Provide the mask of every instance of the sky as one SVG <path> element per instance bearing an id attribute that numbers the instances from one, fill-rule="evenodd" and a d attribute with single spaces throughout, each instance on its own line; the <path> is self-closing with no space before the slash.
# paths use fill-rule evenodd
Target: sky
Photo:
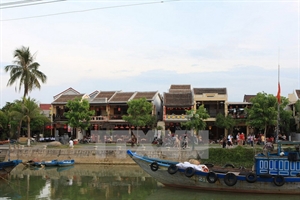
<path id="1" fill-rule="evenodd" d="M 71 87 L 81 93 L 89 94 L 95 91 L 158 91 L 162 94 L 168 91 L 171 84 L 190 84 L 192 88 L 227 88 L 229 102 L 242 102 L 245 94 L 252 95 L 262 92 L 277 95 L 279 80 L 281 88 L 281 95 L 286 97 L 296 89 L 300 89 L 299 43 L 300 37 L 299 31 L 300 1 L 251 0 L 211 1 L 181 0 L 177 1 L 117 0 L 104 1 L 100 0 L 89 1 L 69 0 L 37 0 L 33 1 L 27 0 L 0 0 L 0 6 L 0 107 L 22 97 L 23 91 L 14 90 L 18 85 L 7 86 L 10 75 L 3 70 L 5 66 L 13 64 L 13 52 L 22 46 L 29 47 L 40 66 L 39 70 L 47 76 L 47 82 L 41 85 L 41 90 L 35 89 L 28 95 L 41 103 L 50 103 L 54 101 L 53 97 Z"/>

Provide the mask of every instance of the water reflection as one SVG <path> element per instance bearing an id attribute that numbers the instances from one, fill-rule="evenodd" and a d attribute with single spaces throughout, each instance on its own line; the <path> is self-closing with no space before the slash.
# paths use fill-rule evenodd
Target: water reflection
<path id="1" fill-rule="evenodd" d="M 143 199 L 151 193 L 157 186 L 156 181 L 143 172 L 138 166 L 110 166 L 88 165 L 77 165 L 70 167 L 33 168 L 20 165 L 16 168 L 7 179 L 0 180 L 0 199 L 109 199 Z"/>
<path id="2" fill-rule="evenodd" d="M 151 200 L 170 199 L 183 200 L 192 199 L 211 200 L 228 199 L 232 200 L 239 199 L 262 199 L 266 200 L 271 199 L 296 199 L 296 196 L 292 196 L 286 195 L 282 196 L 278 195 L 275 196 L 271 195 L 247 194 L 214 192 L 205 192 L 198 190 L 189 190 L 169 188 L 164 187 L 142 171 L 138 166 L 110 166 L 88 165 L 77 165 L 66 168 L 58 168 L 54 167 L 48 168 L 29 168 L 21 165 L 12 171 L 11 175 L 5 178 L 0 179 L 0 199 L 81 199 L 102 199 L 111 200 L 118 199 L 127 200 L 144 199 Z"/>

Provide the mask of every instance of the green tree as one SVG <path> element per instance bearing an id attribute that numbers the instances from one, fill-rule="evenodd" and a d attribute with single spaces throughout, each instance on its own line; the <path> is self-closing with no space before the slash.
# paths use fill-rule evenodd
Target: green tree
<path id="1" fill-rule="evenodd" d="M 295 114 L 294 121 L 295 119 L 295 124 L 297 127 L 296 126 L 297 130 L 295 131 L 299 132 L 299 128 L 300 116 L 300 100 L 297 100 L 294 106 L 295 106 Z"/>
<path id="2" fill-rule="evenodd" d="M 40 89 L 41 87 L 40 82 L 45 83 L 47 79 L 46 75 L 39 71 L 39 63 L 35 62 L 35 54 L 32 55 L 29 49 L 29 47 L 24 47 L 23 45 L 20 49 L 16 49 L 14 52 L 14 61 L 15 65 L 9 65 L 5 67 L 5 72 L 10 72 L 10 78 L 8 81 L 7 86 L 12 86 L 15 82 L 16 84 L 19 82 L 18 90 L 21 91 L 22 86 L 24 90 L 23 98 L 25 98 L 28 94 L 30 92 L 35 88 L 36 88 Z M 17 87 L 16 85 L 16 89 L 17 91 Z"/>
<path id="3" fill-rule="evenodd" d="M 290 110 L 285 109 L 289 102 L 288 98 L 284 97 L 281 97 L 281 101 L 279 109 L 280 117 L 279 126 L 280 124 L 281 130 L 285 133 L 289 133 L 290 131 L 291 124 L 291 120 L 293 117 L 292 111 Z"/>
<path id="4" fill-rule="evenodd" d="M 138 99 L 135 99 L 128 102 L 127 101 L 128 106 L 128 110 L 127 111 L 128 115 L 126 115 L 122 116 L 123 119 L 131 124 L 135 126 L 141 127 L 142 126 L 151 125 L 153 124 L 154 116 L 153 117 L 151 113 L 152 111 L 152 104 L 145 99 L 147 98 L 142 98 Z"/>
<path id="5" fill-rule="evenodd" d="M 223 128 L 230 132 L 231 132 L 233 128 L 236 124 L 236 120 L 232 118 L 233 117 L 229 115 L 225 116 L 223 114 L 219 113 L 216 117 L 216 120 L 215 125 L 220 128 Z"/>
<path id="6" fill-rule="evenodd" d="M 188 121 L 186 122 L 182 122 L 181 124 L 187 128 L 190 129 L 194 129 L 197 135 L 199 131 L 200 130 L 204 130 L 206 126 L 206 122 L 204 120 L 210 117 L 209 116 L 209 115 L 204 107 L 204 105 L 202 105 L 196 110 L 187 110 L 186 113 L 188 117 Z"/>
<path id="7" fill-rule="evenodd" d="M 10 130 L 9 124 L 9 120 L 8 116 L 4 111 L 0 110 L 0 140 L 4 140 L 7 137 L 11 138 L 10 137 L 9 129 Z"/>
<path id="8" fill-rule="evenodd" d="M 28 98 L 23 98 L 23 102 L 18 100 L 14 102 L 16 103 L 12 106 L 11 111 L 12 120 L 14 120 L 18 122 L 20 122 L 20 128 L 23 120 L 27 125 L 27 137 L 28 135 L 27 145 L 30 146 L 31 136 L 31 121 L 34 119 L 39 118 L 41 114 L 41 110 L 38 105 L 35 99 L 31 99 L 30 97 Z"/>
<path id="9" fill-rule="evenodd" d="M 128 115 L 124 115 L 122 116 L 123 120 L 124 120 L 137 127 L 137 135 L 138 133 L 138 127 L 140 127 L 148 125 L 153 125 L 155 120 L 156 120 L 154 116 L 150 113 L 152 113 L 152 104 L 145 99 L 147 98 L 142 98 L 138 99 L 135 99 L 128 102 L 127 101 L 128 107 L 127 111 Z"/>
<path id="10" fill-rule="evenodd" d="M 270 94 L 267 94 L 264 92 L 261 93 L 257 93 L 257 95 L 250 100 L 252 104 L 253 105 L 249 108 L 245 109 L 248 115 L 246 123 L 251 126 L 257 128 L 261 130 L 264 130 L 264 135 L 266 139 L 266 134 L 268 126 L 272 126 L 277 124 L 277 117 L 278 113 L 277 108 L 278 104 L 277 99 L 274 95 Z"/>
<path id="11" fill-rule="evenodd" d="M 194 129 L 197 136 L 198 134 L 199 136 L 199 131 L 202 130 L 204 130 L 206 126 L 206 122 L 204 120 L 210 117 L 209 116 L 209 115 L 204 107 L 204 105 L 202 105 L 196 110 L 187 110 L 186 113 L 188 117 L 188 121 L 186 122 L 182 122 L 181 124 L 187 128 L 190 129 Z M 194 141 L 192 141 L 192 150 L 194 150 Z M 194 138 L 193 136 L 192 139 Z"/>
<path id="12" fill-rule="evenodd" d="M 1 126 L 3 127 L 3 131 L 6 133 L 7 137 L 12 138 L 17 138 L 15 134 L 13 133 L 16 133 L 18 125 L 16 125 L 20 123 L 21 122 L 16 123 L 16 122 L 12 120 L 11 114 L 12 108 L 15 104 L 13 101 L 13 103 L 9 102 L 6 102 L 6 104 L 1 110 L 3 115 L 4 115 L 1 120 Z M 4 135 L 3 137 L 5 137 Z"/>
<path id="13" fill-rule="evenodd" d="M 76 99 L 70 100 L 68 101 L 66 105 L 66 106 L 69 110 L 63 114 L 68 119 L 67 123 L 72 127 L 77 129 L 78 130 L 87 130 L 90 126 L 90 122 L 91 116 L 93 116 L 95 112 L 95 111 L 92 110 L 91 112 L 89 102 L 87 99 L 74 98 Z"/>

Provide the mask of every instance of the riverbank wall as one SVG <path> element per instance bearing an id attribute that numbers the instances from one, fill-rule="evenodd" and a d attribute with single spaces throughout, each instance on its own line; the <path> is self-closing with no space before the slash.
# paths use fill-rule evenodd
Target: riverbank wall
<path id="1" fill-rule="evenodd" d="M 22 149 L 11 149 L 7 155 L 6 160 L 20 159 L 24 162 L 31 160 L 43 161 L 44 160 L 52 160 L 56 159 L 60 160 L 69 159 L 74 159 L 76 163 L 87 164 L 94 164 L 117 165 L 119 164 L 124 165 L 133 165 L 136 163 L 128 156 L 126 148 L 108 149 L 44 149 L 36 149 L 27 147 Z M 133 152 L 136 152 L 140 155 L 144 155 L 152 158 L 156 158 L 177 161 L 181 162 L 186 161 L 191 158 L 197 158 L 197 151 L 182 151 L 178 149 L 156 150 L 149 150 L 141 148 L 132 149 Z"/>

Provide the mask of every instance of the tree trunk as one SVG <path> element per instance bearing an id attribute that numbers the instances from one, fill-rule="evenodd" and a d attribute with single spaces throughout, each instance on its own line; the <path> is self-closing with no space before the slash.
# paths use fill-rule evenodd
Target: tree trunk
<path id="1" fill-rule="evenodd" d="M 28 137 L 27 146 L 30 147 L 31 138 L 30 129 L 30 119 L 28 119 L 27 130 Z"/>
<path id="2" fill-rule="evenodd" d="M 266 141 L 267 143 L 267 140 L 266 137 L 267 139 L 266 135 L 267 129 L 267 125 L 265 125 L 264 132 L 265 143 Z"/>

